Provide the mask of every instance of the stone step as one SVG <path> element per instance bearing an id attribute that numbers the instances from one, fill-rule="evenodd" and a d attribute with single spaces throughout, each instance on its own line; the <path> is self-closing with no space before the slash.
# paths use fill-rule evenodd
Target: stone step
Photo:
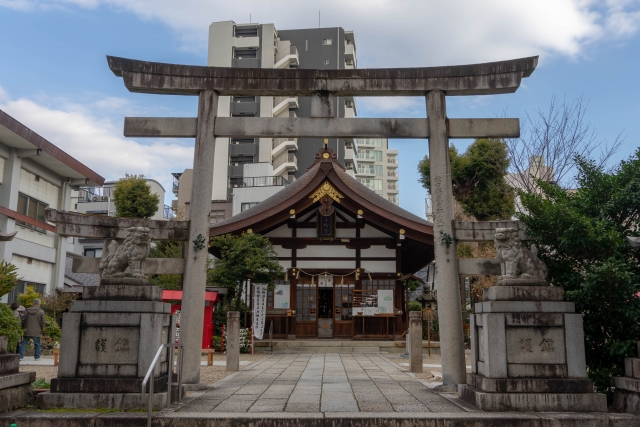
<path id="1" fill-rule="evenodd" d="M 607 412 L 607 402 L 605 394 L 587 393 L 494 393 L 484 392 L 468 385 L 459 385 L 459 398 L 483 411 L 498 412 L 524 411 L 539 412 Z"/>
<path id="2" fill-rule="evenodd" d="M 400 413 L 361 412 L 355 413 L 236 413 L 198 413 L 168 412 L 164 411 L 153 415 L 153 427 L 181 427 L 193 425 L 204 427 L 237 426 L 268 427 L 346 427 L 368 425 L 379 427 L 413 426 L 418 427 L 435 427 L 454 425 L 458 427 L 476 427 L 480 425 L 529 427 L 549 426 L 558 427 L 593 426 L 624 427 L 636 425 L 640 418 L 630 414 L 612 413 L 590 413 L 586 414 L 566 413 L 493 413 L 471 412 L 435 413 L 424 412 Z M 134 412 L 115 413 L 103 412 L 74 413 L 36 412 L 21 411 L 8 414 L 0 414 L 0 424 L 7 425 L 14 423 L 20 426 L 83 427 L 99 425 L 141 426 L 146 425 L 147 414 Z"/>
<path id="3" fill-rule="evenodd" d="M 380 353 L 380 348 L 372 346 L 366 347 L 348 347 L 326 346 L 328 347 L 320 346 L 303 346 L 295 347 L 289 346 L 291 347 L 274 347 L 272 352 L 281 354 L 282 353 L 296 354 L 307 353 L 360 353 L 358 354 L 367 353 L 375 354 Z"/>

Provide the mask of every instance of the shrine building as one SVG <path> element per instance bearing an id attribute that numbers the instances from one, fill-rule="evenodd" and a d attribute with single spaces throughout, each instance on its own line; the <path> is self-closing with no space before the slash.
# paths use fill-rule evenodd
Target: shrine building
<path id="1" fill-rule="evenodd" d="M 325 147 L 319 151 L 306 173 L 284 189 L 255 206 L 211 227 L 210 236 L 229 234 L 258 233 L 270 239 L 286 274 L 268 294 L 265 330 L 273 323 L 273 338 L 391 338 L 404 332 L 407 326 L 405 279 L 434 260 L 432 223 L 412 214 L 377 194 L 346 173 L 333 150 Z"/>

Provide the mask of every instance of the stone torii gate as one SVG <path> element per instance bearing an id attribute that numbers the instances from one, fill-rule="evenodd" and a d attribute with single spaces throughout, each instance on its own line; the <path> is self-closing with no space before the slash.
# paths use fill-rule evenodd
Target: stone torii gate
<path id="1" fill-rule="evenodd" d="M 196 137 L 195 143 L 188 251 L 186 256 L 180 341 L 189 349 L 199 349 L 201 339 L 206 272 L 207 251 L 202 243 L 208 236 L 216 137 L 412 138 L 429 139 L 434 220 L 435 259 L 437 267 L 443 382 L 446 387 L 466 383 L 463 334 L 453 222 L 452 186 L 450 177 L 449 138 L 518 137 L 520 132 L 519 119 L 448 119 L 446 113 L 446 96 L 459 96 L 513 93 L 518 89 L 522 79 L 531 75 L 537 64 L 538 56 L 491 63 L 444 67 L 336 70 L 270 69 L 244 69 L 155 63 L 108 56 L 108 64 L 114 74 L 121 77 L 130 92 L 199 96 L 197 118 L 125 118 L 124 135 L 132 137 Z M 336 118 L 333 110 L 335 98 L 344 96 L 421 96 L 426 98 L 426 119 L 387 118 L 375 119 L 352 119 Z M 220 96 L 286 96 L 308 96 L 312 98 L 312 118 L 261 118 L 217 117 L 218 100 Z M 185 383 L 199 383 L 200 351 L 186 351 L 184 363 Z"/>

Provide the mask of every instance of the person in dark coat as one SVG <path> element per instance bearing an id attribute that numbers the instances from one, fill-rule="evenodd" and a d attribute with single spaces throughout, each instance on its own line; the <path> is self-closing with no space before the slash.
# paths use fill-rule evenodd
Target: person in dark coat
<path id="1" fill-rule="evenodd" d="M 35 360 L 39 360 L 41 352 L 41 337 L 45 324 L 45 313 L 40 307 L 40 299 L 34 299 L 33 306 L 27 309 L 24 324 L 25 329 L 24 338 L 20 348 L 20 359 L 24 358 L 25 349 L 30 340 L 33 340 L 35 349 L 34 358 Z"/>
<path id="2" fill-rule="evenodd" d="M 10 306 L 14 313 L 14 316 L 20 320 L 21 324 L 21 326 L 23 326 L 25 317 L 26 317 L 26 311 L 25 307 L 21 305 L 16 302 L 14 302 Z M 20 340 L 17 345 L 15 353 L 19 354 L 20 349 L 22 340 Z"/>

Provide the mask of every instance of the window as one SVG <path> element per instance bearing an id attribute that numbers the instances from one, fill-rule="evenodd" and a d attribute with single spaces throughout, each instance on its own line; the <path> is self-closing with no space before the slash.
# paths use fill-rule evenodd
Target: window
<path id="1" fill-rule="evenodd" d="M 89 257 L 98 258 L 102 257 L 102 249 L 100 248 L 85 248 L 84 251 L 84 256 Z"/>
<path id="2" fill-rule="evenodd" d="M 382 191 L 382 180 L 380 179 L 374 179 L 360 178 L 359 181 L 364 185 L 370 189 L 376 191 Z"/>
<path id="3" fill-rule="evenodd" d="M 363 174 L 372 174 L 376 176 L 383 176 L 382 165 L 368 165 L 364 164 L 366 165 L 360 165 L 358 168 L 358 173 Z"/>
<path id="4" fill-rule="evenodd" d="M 296 320 L 299 321 L 316 322 L 316 285 L 306 284 L 298 284 L 296 297 L 297 301 Z"/>
<path id="5" fill-rule="evenodd" d="M 11 291 L 8 295 L 7 303 L 10 304 L 17 301 L 18 294 L 25 293 L 27 286 L 33 286 L 35 289 L 35 291 L 41 294 L 44 294 L 46 289 L 46 284 L 29 282 L 23 281 L 19 281 L 15 288 Z"/>
<path id="6" fill-rule="evenodd" d="M 325 65 L 329 65 L 329 63 L 330 63 L 328 59 L 325 59 L 324 62 Z"/>
<path id="7" fill-rule="evenodd" d="M 360 159 L 366 159 L 373 160 L 378 162 L 382 162 L 382 151 L 376 150 L 363 150 L 358 153 L 357 158 Z"/>
<path id="8" fill-rule="evenodd" d="M 365 290 L 380 290 L 378 289 L 395 290 L 395 280 L 384 280 L 362 280 L 362 289 Z"/>
<path id="9" fill-rule="evenodd" d="M 342 285 L 336 284 L 334 290 L 334 317 L 336 321 L 348 321 L 352 320 L 352 309 L 353 291 L 356 285 L 350 284 L 346 284 Z"/>
<path id="10" fill-rule="evenodd" d="M 22 193 L 19 193 L 18 200 L 17 212 L 39 221 L 46 222 L 45 210 L 49 205 Z M 46 233 L 44 229 L 20 221 L 16 221 L 17 224 L 24 227 L 30 228 L 42 233 Z"/>
<path id="11" fill-rule="evenodd" d="M 322 41 L 322 45 L 332 45 L 332 39 L 323 39 Z"/>
<path id="12" fill-rule="evenodd" d="M 257 49 L 235 49 L 234 52 L 234 58 L 237 59 L 253 59 L 257 58 Z"/>
<path id="13" fill-rule="evenodd" d="M 260 202 L 251 202 L 247 203 L 241 203 L 241 212 L 243 212 L 258 204 Z"/>

